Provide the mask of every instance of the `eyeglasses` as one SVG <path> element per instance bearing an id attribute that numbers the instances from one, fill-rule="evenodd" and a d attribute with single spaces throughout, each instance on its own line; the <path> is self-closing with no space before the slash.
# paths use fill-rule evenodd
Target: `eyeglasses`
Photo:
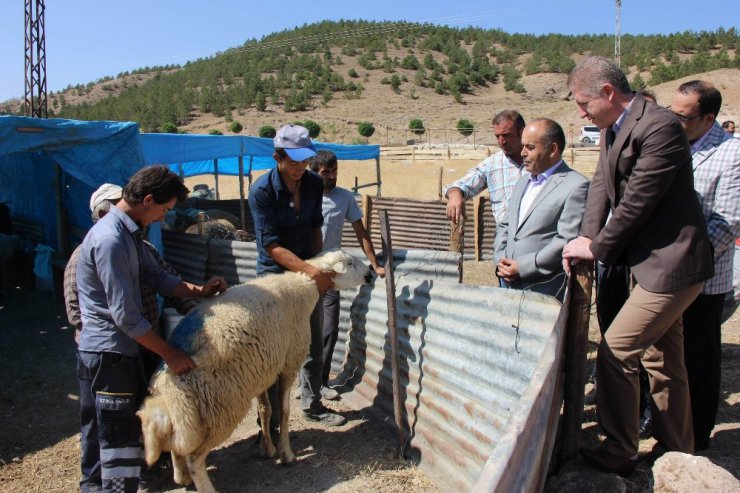
<path id="1" fill-rule="evenodd" d="M 698 118 L 702 116 L 701 114 L 694 115 L 692 116 L 688 116 L 678 113 L 674 111 L 673 113 L 676 117 L 681 123 L 685 123 L 696 118 Z"/>

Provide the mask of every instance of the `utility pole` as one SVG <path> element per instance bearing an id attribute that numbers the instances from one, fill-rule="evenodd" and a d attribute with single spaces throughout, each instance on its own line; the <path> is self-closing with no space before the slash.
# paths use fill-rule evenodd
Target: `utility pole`
<path id="1" fill-rule="evenodd" d="M 25 86 L 24 109 L 26 116 L 44 118 L 48 117 L 47 104 L 46 61 L 45 44 L 45 0 L 25 0 Z"/>
<path id="2" fill-rule="evenodd" d="M 616 6 L 616 15 L 615 38 L 615 49 L 614 54 L 617 65 L 621 65 L 621 4 L 621 0 L 615 0 Z"/>

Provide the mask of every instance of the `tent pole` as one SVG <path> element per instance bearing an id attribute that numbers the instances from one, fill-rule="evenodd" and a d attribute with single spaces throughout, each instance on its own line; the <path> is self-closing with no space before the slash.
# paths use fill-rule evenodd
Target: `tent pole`
<path id="1" fill-rule="evenodd" d="M 179 174 L 180 178 L 184 180 L 184 172 L 182 163 L 181 162 L 178 166 Z"/>
<path id="2" fill-rule="evenodd" d="M 68 224 L 64 213 L 63 202 L 63 171 L 60 165 L 55 162 L 54 164 L 55 176 L 56 213 L 57 217 L 57 235 L 58 251 L 61 259 L 68 259 L 69 254 L 68 233 Z"/>
<path id="3" fill-rule="evenodd" d="M 241 228 L 244 232 L 246 229 L 245 215 L 246 213 L 245 207 L 244 184 L 244 168 L 243 157 L 241 154 L 238 159 L 239 175 L 239 183 L 240 205 L 240 220 Z"/>
<path id="4" fill-rule="evenodd" d="M 377 157 L 376 158 L 376 176 L 377 188 L 377 192 L 376 196 L 380 197 L 381 195 L 381 175 L 380 160 L 380 156 L 379 156 Z"/>
<path id="5" fill-rule="evenodd" d="M 214 172 L 215 188 L 216 200 L 220 200 L 219 188 L 218 173 L 218 159 L 214 159 Z"/>
<path id="6" fill-rule="evenodd" d="M 253 182 L 252 178 L 253 164 L 253 156 L 250 155 L 249 165 L 248 176 L 248 190 L 251 190 L 252 182 Z"/>

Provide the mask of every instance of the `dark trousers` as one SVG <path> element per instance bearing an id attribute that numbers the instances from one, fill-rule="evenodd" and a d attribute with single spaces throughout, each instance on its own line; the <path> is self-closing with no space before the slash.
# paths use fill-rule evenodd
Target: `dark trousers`
<path id="1" fill-rule="evenodd" d="M 602 337 L 617 315 L 629 297 L 630 293 L 631 275 L 629 267 L 624 265 L 605 266 L 598 262 L 597 263 L 596 312 Z M 644 417 L 646 409 L 649 409 L 650 398 L 649 381 L 647 373 L 641 362 L 640 365 L 639 377 L 640 385 L 640 416 Z"/>
<path id="2" fill-rule="evenodd" d="M 313 310 L 310 317 L 310 323 L 311 341 L 309 353 L 300 370 L 299 374 L 301 393 L 301 407 L 303 411 L 313 411 L 318 410 L 321 406 L 321 395 L 320 391 L 322 383 L 323 357 L 323 337 L 322 333 L 323 307 L 322 298 L 320 298 Z"/>
<path id="3" fill-rule="evenodd" d="M 114 492 L 135 493 L 138 489 L 139 479 L 143 463 L 143 451 L 140 440 L 141 426 L 136 413 L 147 390 L 147 384 L 142 363 L 139 357 L 129 357 L 113 353 L 94 353 L 78 351 L 78 377 L 80 385 L 80 407 L 82 458 L 81 465 L 82 479 L 80 485 L 82 491 L 93 491 L 100 485 L 103 492 Z"/>
<path id="4" fill-rule="evenodd" d="M 683 314 L 685 362 L 688 376 L 695 439 L 697 442 L 708 441 L 715 422 L 720 396 L 721 362 L 721 318 L 725 294 L 700 294 Z"/>
<path id="5" fill-rule="evenodd" d="M 340 308 L 340 294 L 338 291 L 330 290 L 323 296 L 323 359 L 322 384 L 326 386 L 328 382 L 332 364 L 332 358 L 334 350 L 338 337 L 338 332 Z"/>

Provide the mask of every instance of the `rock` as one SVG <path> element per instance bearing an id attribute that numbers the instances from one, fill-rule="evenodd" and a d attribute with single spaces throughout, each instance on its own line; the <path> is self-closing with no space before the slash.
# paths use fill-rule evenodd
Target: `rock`
<path id="1" fill-rule="evenodd" d="M 626 493 L 631 490 L 626 481 L 618 475 L 599 472 L 584 468 L 580 470 L 575 470 L 564 472 L 548 480 L 544 492 L 549 493 Z"/>
<path id="2" fill-rule="evenodd" d="M 653 466 L 654 486 L 654 492 L 659 493 L 729 492 L 740 492 L 740 482 L 730 472 L 715 464 L 705 457 L 691 455 L 678 452 L 669 452 L 658 459 Z"/>

